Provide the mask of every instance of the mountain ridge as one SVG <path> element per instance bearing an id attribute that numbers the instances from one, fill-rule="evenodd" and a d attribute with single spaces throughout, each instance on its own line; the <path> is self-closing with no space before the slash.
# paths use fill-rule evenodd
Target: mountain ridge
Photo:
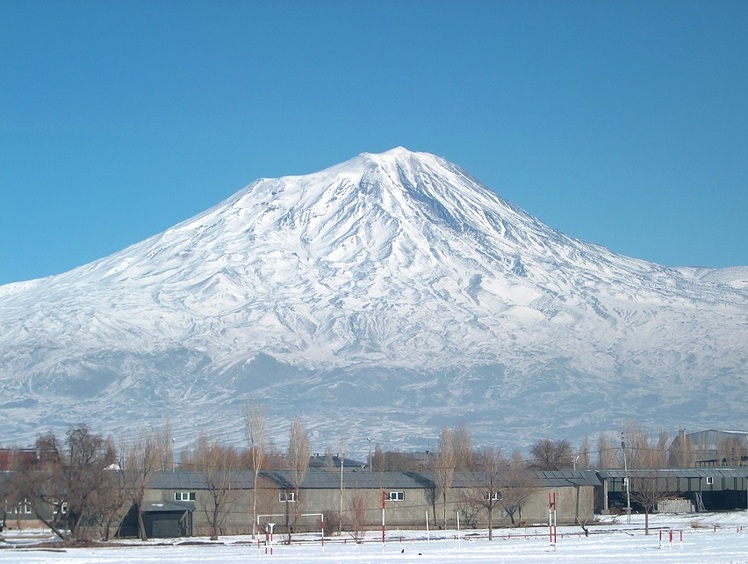
<path id="1" fill-rule="evenodd" d="M 28 436 L 13 416 L 31 416 L 32 425 L 50 418 L 43 405 L 51 393 L 79 417 L 97 400 L 115 414 L 124 404 L 163 409 L 172 401 L 197 421 L 211 420 L 197 408 L 210 411 L 228 403 L 234 411 L 247 396 L 270 402 L 270 413 L 280 419 L 285 408 L 277 393 L 304 413 L 325 413 L 330 405 L 365 402 L 367 410 L 390 416 L 399 399 L 381 383 L 407 392 L 418 413 L 400 413 L 398 442 L 429 435 L 424 420 L 480 413 L 477 424 L 487 428 L 503 418 L 492 402 L 508 400 L 537 412 L 543 428 L 559 427 L 543 405 L 596 405 L 573 398 L 596 386 L 605 400 L 588 414 L 559 410 L 560 419 L 583 421 L 600 417 L 611 425 L 623 416 L 614 396 L 651 413 L 653 402 L 675 403 L 669 424 L 677 420 L 677 409 L 708 390 L 699 377 L 733 378 L 725 390 L 743 390 L 748 362 L 748 286 L 744 270 L 670 268 L 614 254 L 605 248 L 568 237 L 499 197 L 456 165 L 428 153 L 414 153 L 400 147 L 379 155 L 366 153 L 313 174 L 258 180 L 208 210 L 112 255 L 57 276 L 0 287 L 0 317 L 4 320 L 0 380 L 21 407 L 2 410 L 3 426 Z M 674 384 L 685 390 L 679 399 L 661 397 Z M 726 418 L 736 403 L 725 395 L 726 407 L 714 409 Z M 363 428 L 370 417 L 364 409 L 351 427 Z M 174 386 L 187 390 L 178 402 L 168 396 Z M 656 386 L 647 381 L 660 373 Z M 582 427 L 566 422 L 560 428 Z"/>

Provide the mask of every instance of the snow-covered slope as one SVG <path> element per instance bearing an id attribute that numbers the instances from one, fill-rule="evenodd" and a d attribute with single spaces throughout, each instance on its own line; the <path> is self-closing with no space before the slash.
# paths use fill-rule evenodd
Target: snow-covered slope
<path id="1" fill-rule="evenodd" d="M 29 440 L 40 429 L 84 422 L 109 432 L 169 416 L 177 436 L 186 441 L 208 424 L 219 436 L 242 438 L 241 408 L 247 397 L 264 404 L 278 426 L 299 414 L 310 428 L 320 450 L 344 433 L 354 445 L 374 436 L 386 448 L 429 445 L 441 426 L 465 418 L 481 443 L 511 436 L 530 439 L 548 434 L 575 437 L 633 419 L 667 427 L 709 425 L 748 426 L 742 403 L 748 378 L 748 269 L 673 269 L 617 255 L 601 247 L 567 237 L 496 196 L 460 168 L 436 156 L 398 148 L 379 155 L 366 154 L 312 175 L 258 180 L 215 207 L 156 236 L 106 258 L 58 276 L 0 287 L 0 367 L 2 439 Z"/>

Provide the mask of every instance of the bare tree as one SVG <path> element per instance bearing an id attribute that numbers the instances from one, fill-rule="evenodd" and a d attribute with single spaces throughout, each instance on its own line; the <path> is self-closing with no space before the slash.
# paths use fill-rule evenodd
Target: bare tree
<path id="1" fill-rule="evenodd" d="M 471 434 L 468 426 L 464 421 L 460 421 L 453 431 L 452 436 L 453 447 L 457 471 L 468 471 L 473 469 L 473 443 Z"/>
<path id="2" fill-rule="evenodd" d="M 221 529 L 238 498 L 239 491 L 235 489 L 232 476 L 238 465 L 238 457 L 236 452 L 233 448 L 223 446 L 211 440 L 206 433 L 200 435 L 194 455 L 190 461 L 197 471 L 201 472 L 204 478 L 208 497 L 204 510 L 205 515 L 211 530 L 210 540 L 217 540 Z"/>
<path id="3" fill-rule="evenodd" d="M 513 453 L 509 466 L 504 475 L 504 483 L 505 487 L 502 491 L 502 496 L 500 500 L 500 504 L 504 511 L 514 525 L 522 522 L 522 509 L 529 498 L 538 486 L 537 482 L 530 472 L 528 467 L 518 450 Z"/>
<path id="4" fill-rule="evenodd" d="M 64 523 L 60 523 L 54 516 L 60 516 L 65 502 L 65 493 L 62 482 L 63 462 L 62 446 L 54 434 L 50 432 L 38 437 L 35 443 L 38 459 L 34 461 L 28 461 L 19 457 L 14 460 L 14 470 L 9 490 L 9 500 L 12 505 L 27 503 L 33 510 L 37 518 L 47 526 L 63 541 L 69 541 L 70 537 L 65 531 Z"/>
<path id="5" fill-rule="evenodd" d="M 661 430 L 657 437 L 651 437 L 645 428 L 637 423 L 629 423 L 624 429 L 622 434 L 626 447 L 626 457 L 629 468 L 661 468 L 667 466 L 668 456 L 669 436 L 666 430 Z"/>
<path id="6" fill-rule="evenodd" d="M 572 449 L 570 443 L 566 440 L 562 440 L 554 441 L 547 438 L 538 441 L 531 446 L 531 460 L 530 465 L 533 469 L 542 470 L 558 470 L 562 468 L 567 468 L 572 466 Z"/>
<path id="7" fill-rule="evenodd" d="M 690 467 L 694 466 L 696 459 L 696 453 L 694 445 L 690 437 L 686 435 L 684 430 L 682 430 L 674 442 L 669 451 L 669 466 L 674 467 Z"/>
<path id="8" fill-rule="evenodd" d="M 629 474 L 630 495 L 632 500 L 643 507 L 645 515 L 645 534 L 649 535 L 649 515 L 656 509 L 659 502 L 673 496 L 677 488 L 674 487 L 674 481 L 668 474 L 661 472 L 656 468 L 644 469 L 632 470 Z"/>
<path id="9" fill-rule="evenodd" d="M 260 407 L 247 404 L 245 411 L 245 426 L 250 449 L 251 461 L 251 468 L 254 474 L 252 501 L 252 538 L 255 538 L 256 532 L 257 510 L 257 486 L 259 475 L 267 456 L 267 445 L 268 441 L 266 423 L 266 416 L 264 410 Z"/>
<path id="10" fill-rule="evenodd" d="M 345 442 L 342 435 L 339 440 L 339 476 L 340 480 L 339 489 L 339 508 L 338 531 L 338 535 L 342 534 L 344 498 L 344 479 L 345 457 Z"/>
<path id="11" fill-rule="evenodd" d="M 62 489 L 66 494 L 68 522 L 72 536 L 76 539 L 81 539 L 81 524 L 85 516 L 94 514 L 100 510 L 98 503 L 108 488 L 112 488 L 112 473 L 106 469 L 116 461 L 116 453 L 111 442 L 107 441 L 99 434 L 92 434 L 86 424 L 70 430 L 66 433 L 67 463 L 62 475 Z"/>
<path id="12" fill-rule="evenodd" d="M 39 461 L 14 474 L 13 496 L 30 504 L 37 517 L 63 540 L 80 539 L 84 537 L 81 525 L 85 517 L 97 522 L 109 502 L 108 495 L 110 490 L 115 488 L 116 475 L 107 469 L 117 458 L 112 444 L 100 435 L 91 433 L 86 425 L 67 431 L 64 450 L 53 433 L 40 436 L 36 443 Z M 64 531 L 65 523 L 70 531 L 70 538 Z M 66 523 L 59 522 L 64 517 Z M 50 520 L 49 515 L 55 516 Z"/>
<path id="13" fill-rule="evenodd" d="M 508 465 L 507 461 L 502 457 L 500 448 L 484 448 L 480 453 L 475 462 L 477 470 L 473 475 L 473 484 L 462 491 L 463 500 L 468 506 L 486 511 L 487 516 L 488 536 L 489 540 L 493 540 L 493 515 L 496 508 L 501 507 L 500 502 L 502 497 L 503 477 Z"/>
<path id="14" fill-rule="evenodd" d="M 370 470 L 374 472 L 383 472 L 386 470 L 385 463 L 386 457 L 383 449 L 378 442 L 375 446 L 374 451 L 371 457 L 370 464 Z"/>
<path id="15" fill-rule="evenodd" d="M 365 531 L 366 521 L 367 503 L 366 496 L 361 493 L 357 493 L 352 496 L 350 501 L 351 509 L 351 522 L 354 538 L 358 542 L 362 537 L 362 535 Z"/>
<path id="16" fill-rule="evenodd" d="M 597 460 L 596 467 L 602 469 L 610 469 L 618 467 L 617 460 L 617 455 L 619 448 L 615 440 L 602 431 L 598 436 L 597 441 Z"/>
<path id="17" fill-rule="evenodd" d="M 325 467 L 326 471 L 331 472 L 335 471 L 335 464 L 333 451 L 331 446 L 328 445 L 325 450 Z"/>
<path id="18" fill-rule="evenodd" d="M 585 469 L 590 467 L 590 452 L 591 448 L 589 438 L 586 434 L 576 456 L 576 468 L 581 469 Z"/>
<path id="19" fill-rule="evenodd" d="M 308 435 L 300 420 L 297 417 L 292 424 L 289 436 L 289 443 L 287 453 L 287 463 L 289 467 L 291 480 L 294 490 L 294 510 L 293 519 L 294 529 L 296 528 L 298 519 L 300 503 L 300 487 L 307 473 L 310 459 L 310 445 Z M 288 502 L 286 505 L 286 521 L 288 526 Z M 288 541 L 290 544 L 291 533 L 289 528 Z"/>
<path id="20" fill-rule="evenodd" d="M 453 481 L 455 468 L 455 454 L 451 432 L 445 425 L 440 433 L 439 442 L 439 450 L 436 457 L 434 472 L 436 486 L 438 494 L 442 497 L 443 509 L 443 526 L 446 530 L 447 524 L 447 495 Z"/>
<path id="21" fill-rule="evenodd" d="M 99 495 L 97 503 L 98 507 L 97 519 L 100 529 L 100 535 L 104 541 L 109 541 L 112 533 L 125 517 L 128 512 L 130 506 L 128 504 L 129 499 L 122 485 L 121 475 L 115 470 L 111 470 L 111 477 L 112 487 L 107 489 Z"/>
<path id="22" fill-rule="evenodd" d="M 168 418 L 159 432 L 154 433 L 154 447 L 159 459 L 159 469 L 162 471 L 170 471 L 174 470 L 175 466 L 174 439 L 172 435 L 170 420 Z"/>
<path id="23" fill-rule="evenodd" d="M 656 438 L 650 437 L 644 428 L 635 422 L 627 425 L 623 433 L 627 461 L 630 469 L 628 484 L 631 499 L 643 507 L 645 515 L 645 534 L 649 534 L 649 514 L 656 509 L 658 502 L 672 495 L 672 484 L 667 474 L 663 474 L 660 470 L 666 467 L 668 460 L 668 447 L 669 439 L 667 431 L 661 431 Z"/>
<path id="24" fill-rule="evenodd" d="M 133 443 L 122 439 L 119 451 L 119 464 L 121 479 L 121 487 L 135 512 L 137 518 L 139 537 L 144 541 L 148 539 L 143 518 L 143 500 L 153 472 L 160 468 L 163 461 L 163 449 L 159 448 L 160 442 L 160 431 L 143 431 Z"/>
<path id="25" fill-rule="evenodd" d="M 723 438 L 717 445 L 718 455 L 717 455 L 721 465 L 735 467 L 742 465 L 743 461 L 748 453 L 745 447 L 745 444 L 740 437 L 734 435 Z"/>

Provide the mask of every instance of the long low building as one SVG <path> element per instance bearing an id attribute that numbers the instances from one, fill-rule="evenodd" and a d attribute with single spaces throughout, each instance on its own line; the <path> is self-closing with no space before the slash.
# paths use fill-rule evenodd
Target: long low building
<path id="1" fill-rule="evenodd" d="M 549 501 L 554 499 L 558 523 L 588 523 L 594 519 L 600 482 L 594 471 L 529 472 L 527 480 L 511 489 L 495 486 L 492 491 L 490 478 L 479 472 L 456 472 L 453 477 L 445 499 L 437 485 L 438 477 L 428 472 L 373 472 L 345 469 L 341 476 L 340 470 L 310 469 L 296 493 L 289 471 L 264 471 L 260 473 L 257 494 L 257 512 L 260 528 L 273 521 L 276 533 L 285 533 L 290 529 L 315 530 L 320 528 L 323 516 L 330 523 L 339 521 L 342 495 L 342 529 L 347 530 L 374 530 L 382 526 L 383 515 L 388 528 L 407 528 L 444 527 L 455 528 L 459 521 L 462 528 L 486 528 L 490 508 L 494 527 L 514 526 L 525 523 L 548 523 Z M 219 535 L 251 534 L 253 519 L 253 472 L 238 471 L 224 477 L 221 515 L 215 515 L 216 477 L 204 473 L 175 471 L 157 473 L 152 476 L 143 507 L 146 530 L 149 536 L 211 535 L 214 522 L 219 522 Z M 120 536 L 133 536 L 137 532 L 135 516 L 129 515 L 120 528 Z"/>
<path id="2" fill-rule="evenodd" d="M 455 472 L 445 495 L 438 486 L 439 476 L 432 472 L 370 472 L 361 467 L 328 469 L 310 468 L 298 489 L 293 486 L 291 471 L 273 470 L 260 472 L 257 487 L 257 517 L 253 517 L 254 475 L 251 471 L 213 472 L 180 471 L 152 473 L 142 507 L 143 519 L 148 537 L 176 537 L 249 534 L 258 522 L 261 531 L 271 522 L 277 532 L 321 530 L 323 518 L 327 532 L 342 530 L 356 534 L 380 529 L 384 520 L 388 530 L 401 528 L 450 527 L 487 528 L 490 510 L 492 527 L 506 527 L 547 523 L 552 503 L 558 524 L 592 524 L 596 515 L 622 513 L 628 504 L 635 513 L 644 510 L 642 492 L 648 491 L 658 502 L 648 510 L 676 512 L 748 509 L 748 467 L 718 468 L 631 469 L 538 471 L 525 472 L 508 484 L 506 477 L 492 477 L 482 472 Z M 6 500 L 3 515 L 4 525 L 10 528 L 39 525 L 28 503 L 11 504 Z M 125 537 L 137 535 L 137 515 L 131 510 L 118 527 L 117 534 Z M 11 472 L 0 472 L 0 485 L 9 483 Z"/>
<path id="3" fill-rule="evenodd" d="M 635 494 L 644 488 L 654 493 L 656 497 L 682 499 L 692 503 L 692 511 L 744 509 L 748 508 L 748 467 L 724 468 L 695 468 L 641 469 L 631 469 L 627 471 L 622 469 L 602 470 L 596 471 L 602 488 L 600 499 L 605 503 L 600 509 L 601 514 L 619 510 L 631 501 L 626 499 L 627 487 L 630 483 L 630 491 Z"/>

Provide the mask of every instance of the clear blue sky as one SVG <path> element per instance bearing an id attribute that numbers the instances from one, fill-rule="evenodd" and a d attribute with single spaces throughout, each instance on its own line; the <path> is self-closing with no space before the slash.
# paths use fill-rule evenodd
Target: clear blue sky
<path id="1" fill-rule="evenodd" d="M 256 178 L 313 172 L 365 152 L 380 152 L 396 146 L 439 154 L 467 169 L 498 193 L 555 228 L 620 253 L 669 265 L 748 266 L 748 1 L 488 1 L 484 2 L 396 1 L 207 1 L 172 0 L 70 1 L 1 0 L 0 13 L 0 283 L 42 277 L 72 269 L 156 234 L 224 199 Z"/>

